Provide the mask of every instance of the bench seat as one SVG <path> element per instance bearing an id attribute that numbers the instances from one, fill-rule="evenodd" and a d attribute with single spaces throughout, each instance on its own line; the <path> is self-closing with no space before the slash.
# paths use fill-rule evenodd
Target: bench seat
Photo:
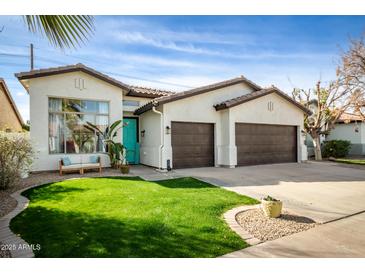
<path id="1" fill-rule="evenodd" d="M 102 169 L 100 157 L 98 157 L 98 162 L 96 163 L 73 163 L 68 165 L 64 165 L 62 158 L 59 163 L 59 174 L 63 176 L 63 172 L 74 171 L 79 171 L 80 174 L 84 174 L 84 170 L 97 169 L 101 174 L 102 170 Z"/>

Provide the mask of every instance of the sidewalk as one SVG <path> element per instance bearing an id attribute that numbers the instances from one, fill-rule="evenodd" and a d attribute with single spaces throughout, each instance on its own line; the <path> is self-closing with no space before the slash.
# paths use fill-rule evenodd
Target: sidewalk
<path id="1" fill-rule="evenodd" d="M 267 258 L 271 257 L 292 258 L 300 258 L 304 257 L 313 258 L 328 258 L 355 257 L 365 258 L 365 212 L 357 215 L 328 223 L 300 233 L 295 234 L 272 241 L 267 242 L 225 255 L 224 258 Z"/>

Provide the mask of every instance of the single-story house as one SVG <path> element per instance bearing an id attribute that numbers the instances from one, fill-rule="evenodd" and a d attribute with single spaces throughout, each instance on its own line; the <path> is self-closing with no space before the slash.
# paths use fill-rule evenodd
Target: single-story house
<path id="1" fill-rule="evenodd" d="M 65 154 L 79 161 L 91 154 L 96 154 L 102 156 L 103 165 L 108 166 L 108 159 L 101 142 L 96 134 L 85 129 L 83 125 L 87 122 L 94 123 L 101 128 L 115 121 L 124 118 L 125 125 L 116 138 L 124 143 L 129 153 L 127 157 L 130 163 L 138 163 L 162 169 L 215 166 L 230 167 L 271 163 L 299 162 L 307 159 L 307 151 L 302 133 L 304 113 L 310 111 L 275 87 L 263 88 L 242 76 L 236 78 L 178 93 L 128 85 L 81 64 L 17 73 L 16 76 L 30 94 L 30 116 L 31 128 L 30 135 L 39 154 L 33 166 L 34 171 L 57 169 L 58 160 Z"/>
<path id="2" fill-rule="evenodd" d="M 363 118 L 359 115 L 351 113 L 343 113 L 340 117 L 336 123 L 334 129 L 332 129 L 330 133 L 326 138 L 326 140 L 347 140 L 351 142 L 351 148 L 349 152 L 350 155 L 365 155 L 365 123 L 363 122 Z"/>
<path id="3" fill-rule="evenodd" d="M 21 132 L 24 124 L 23 120 L 19 112 L 7 86 L 4 79 L 0 77 L 0 130 L 8 132 Z"/>

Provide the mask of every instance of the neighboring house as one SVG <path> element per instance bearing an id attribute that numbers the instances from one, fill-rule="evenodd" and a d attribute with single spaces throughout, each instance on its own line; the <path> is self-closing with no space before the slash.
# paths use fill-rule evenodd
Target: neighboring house
<path id="1" fill-rule="evenodd" d="M 127 124 L 116 138 L 123 142 L 131 155 L 129 162 L 138 163 L 163 169 L 174 168 L 216 166 L 233 167 L 243 165 L 289 162 L 299 162 L 307 159 L 307 152 L 302 133 L 304 113 L 308 110 L 275 87 L 264 89 L 242 76 L 237 78 L 175 94 L 170 92 L 127 85 L 81 64 L 76 65 L 18 73 L 16 75 L 30 95 L 30 103 L 31 137 L 38 153 L 33 170 L 53 170 L 58 168 L 57 164 L 62 155 L 69 154 L 72 159 L 82 161 L 88 154 L 100 154 L 104 165 L 108 165 L 108 159 L 103 150 L 103 146 L 95 133 L 86 130 L 83 126 L 87 121 L 94 123 L 101 128 L 123 117 Z"/>
<path id="2" fill-rule="evenodd" d="M 365 124 L 361 121 L 363 120 L 360 115 L 357 115 L 349 113 L 343 113 L 339 119 L 336 123 L 335 128 L 331 130 L 330 134 L 326 138 L 326 140 L 346 140 L 350 141 L 352 145 L 349 154 L 352 155 L 365 155 Z"/>
<path id="3" fill-rule="evenodd" d="M 0 130 L 8 132 L 21 132 L 22 130 L 23 121 L 21 116 L 13 100 L 9 90 L 6 84 L 4 79 L 0 78 Z"/>

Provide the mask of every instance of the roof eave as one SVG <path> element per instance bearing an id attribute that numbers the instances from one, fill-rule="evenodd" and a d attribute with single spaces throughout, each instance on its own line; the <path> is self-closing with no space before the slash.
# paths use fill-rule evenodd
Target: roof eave
<path id="1" fill-rule="evenodd" d="M 304 106 L 294 100 L 285 94 L 281 91 L 275 88 L 274 88 L 267 91 L 257 95 L 250 98 L 245 98 L 244 100 L 240 101 L 239 100 L 233 103 L 224 103 L 218 104 L 214 106 L 217 112 L 218 111 L 237 106 L 244 103 L 254 100 L 273 93 L 277 94 L 283 98 L 284 99 L 298 107 L 300 109 L 307 114 L 310 115 L 312 112 Z"/>
<path id="2" fill-rule="evenodd" d="M 126 94 L 128 96 L 144 98 L 153 98 L 151 99 L 157 98 L 162 96 L 164 95 L 151 94 L 145 93 L 141 93 L 137 92 L 132 89 Z"/>
<path id="3" fill-rule="evenodd" d="M 153 107 L 155 107 L 159 106 L 159 102 L 155 101 L 152 101 L 142 106 L 134 111 L 134 115 L 140 115 L 150 110 L 152 110 Z"/>
<path id="4" fill-rule="evenodd" d="M 98 79 L 106 82 L 114 86 L 118 87 L 127 91 L 131 91 L 130 87 L 127 85 L 102 73 L 97 71 L 82 64 L 77 64 L 75 65 L 61 67 L 47 70 L 47 69 L 35 71 L 15 73 L 15 77 L 22 83 L 22 80 L 26 80 L 31 79 L 56 75 L 60 74 L 69 73 L 80 71 L 92 76 Z"/>

